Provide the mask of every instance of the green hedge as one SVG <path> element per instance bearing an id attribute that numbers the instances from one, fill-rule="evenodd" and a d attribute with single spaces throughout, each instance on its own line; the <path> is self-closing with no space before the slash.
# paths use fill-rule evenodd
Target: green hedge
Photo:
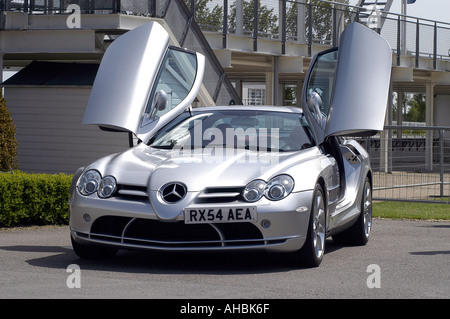
<path id="1" fill-rule="evenodd" d="M 69 198 L 69 189 L 72 177 L 71 175 L 61 174 L 54 175 L 46 174 L 30 174 L 18 171 L 14 171 L 6 173 L 0 173 L 0 227 L 7 227 L 31 225 L 68 224 L 69 208 L 68 202 Z"/>
<path id="2" fill-rule="evenodd" d="M 17 149 L 18 143 L 15 136 L 16 134 L 16 128 L 12 119 L 9 111 L 6 106 L 5 99 L 3 98 L 0 89 L 0 171 L 7 171 L 15 169 L 19 166 L 16 158 L 17 154 Z"/>

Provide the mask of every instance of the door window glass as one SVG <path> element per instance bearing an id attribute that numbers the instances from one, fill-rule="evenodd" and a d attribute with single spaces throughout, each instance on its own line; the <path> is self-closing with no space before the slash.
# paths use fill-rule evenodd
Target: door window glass
<path id="1" fill-rule="evenodd" d="M 315 91 L 321 97 L 322 103 L 320 109 L 322 116 L 327 117 L 330 109 L 330 105 L 332 97 L 334 86 L 335 74 L 337 66 L 337 61 L 338 51 L 331 51 L 318 56 L 316 63 L 313 69 L 308 83 L 307 90 L 307 94 L 306 98 L 308 99 L 311 94 Z M 313 115 L 317 118 L 318 118 L 316 114 Z"/>
<path id="2" fill-rule="evenodd" d="M 196 77 L 197 63 L 196 55 L 190 52 L 174 48 L 170 48 L 165 58 L 157 79 L 157 83 L 151 95 L 145 112 L 152 118 L 156 118 L 161 116 L 168 112 L 182 102 L 189 93 L 194 83 Z M 156 92 L 164 91 L 165 95 L 167 98 L 167 107 L 163 109 L 154 108 L 154 99 Z"/>

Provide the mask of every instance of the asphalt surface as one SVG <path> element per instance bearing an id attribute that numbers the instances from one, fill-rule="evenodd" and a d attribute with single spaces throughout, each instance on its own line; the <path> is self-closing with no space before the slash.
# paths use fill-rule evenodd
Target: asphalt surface
<path id="1" fill-rule="evenodd" d="M 0 298 L 173 298 L 177 299 L 218 298 L 264 299 L 339 298 L 450 298 L 450 222 L 412 221 L 396 221 L 375 219 L 371 241 L 364 247 L 338 246 L 328 239 L 324 260 L 319 268 L 309 269 L 295 269 L 281 255 L 261 253 L 203 253 L 189 254 L 132 252 L 120 251 L 115 259 L 107 261 L 88 261 L 79 259 L 71 249 L 68 227 L 40 227 L 0 230 Z"/>

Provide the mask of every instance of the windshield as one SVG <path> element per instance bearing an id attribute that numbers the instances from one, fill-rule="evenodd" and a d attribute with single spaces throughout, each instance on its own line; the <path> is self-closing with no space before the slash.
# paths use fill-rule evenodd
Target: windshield
<path id="1" fill-rule="evenodd" d="M 303 114 L 268 111 L 238 110 L 221 110 L 219 111 L 211 111 L 195 112 L 191 117 L 189 112 L 185 112 L 156 134 L 149 142 L 150 146 L 156 148 L 171 149 L 176 147 L 193 148 L 219 147 L 230 148 L 240 148 L 258 151 L 296 151 L 310 147 L 312 143 Z"/>

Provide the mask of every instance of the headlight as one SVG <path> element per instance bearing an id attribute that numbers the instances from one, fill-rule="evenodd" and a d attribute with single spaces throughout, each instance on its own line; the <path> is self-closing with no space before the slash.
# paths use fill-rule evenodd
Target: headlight
<path id="1" fill-rule="evenodd" d="M 101 176 L 99 172 L 95 170 L 88 170 L 82 174 L 79 180 L 77 187 L 80 193 L 85 196 L 90 195 L 97 191 L 99 184 L 101 180 Z"/>
<path id="2" fill-rule="evenodd" d="M 112 196 L 116 189 L 116 181 L 114 177 L 112 176 L 105 176 L 101 181 L 98 190 L 98 196 L 102 198 L 106 198 Z"/>
<path id="3" fill-rule="evenodd" d="M 255 180 L 249 183 L 245 188 L 243 194 L 244 199 L 248 202 L 256 202 L 264 196 L 268 199 L 274 201 L 280 200 L 284 198 L 290 194 L 294 187 L 294 180 L 288 175 L 280 175 L 273 178 L 267 183 L 262 180 Z"/>
<path id="4" fill-rule="evenodd" d="M 87 196 L 92 194 L 96 192 L 100 198 L 105 198 L 109 197 L 113 195 L 116 189 L 116 179 L 112 176 L 107 176 L 102 179 L 101 174 L 96 170 L 89 170 L 84 172 L 79 179 L 77 187 L 79 192 L 83 195 Z"/>
<path id="5" fill-rule="evenodd" d="M 266 188 L 266 192 L 265 194 L 268 199 L 273 200 L 279 200 L 284 198 L 289 195 L 292 190 L 294 186 L 294 182 L 292 178 L 288 175 L 279 175 L 269 181 Z"/>
<path id="6" fill-rule="evenodd" d="M 266 183 L 262 180 L 255 180 L 246 185 L 243 194 L 244 199 L 249 202 L 254 202 L 259 200 L 264 194 L 266 187 Z"/>

